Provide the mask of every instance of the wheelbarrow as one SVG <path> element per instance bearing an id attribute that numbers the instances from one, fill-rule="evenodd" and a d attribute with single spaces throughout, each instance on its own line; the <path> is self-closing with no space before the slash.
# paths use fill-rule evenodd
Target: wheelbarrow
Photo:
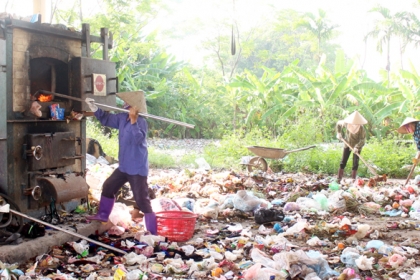
<path id="1" fill-rule="evenodd" d="M 310 146 L 288 151 L 284 149 L 256 146 L 251 146 L 247 147 L 249 151 L 255 154 L 256 156 L 251 158 L 247 164 L 247 168 L 250 173 L 256 170 L 266 171 L 268 170 L 268 166 L 267 162 L 264 158 L 271 159 L 281 159 L 291 153 L 310 149 L 316 147 L 316 145 Z"/>

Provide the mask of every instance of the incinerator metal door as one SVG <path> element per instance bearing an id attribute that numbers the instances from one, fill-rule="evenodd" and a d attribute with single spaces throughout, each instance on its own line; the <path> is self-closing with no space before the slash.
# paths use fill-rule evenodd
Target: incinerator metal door
<path id="1" fill-rule="evenodd" d="M 29 156 L 27 157 L 28 163 L 28 170 L 33 171 L 74 165 L 75 159 L 81 157 L 76 155 L 75 138 L 74 132 L 55 132 L 57 133 L 37 134 L 27 134 L 27 146 L 28 150 L 33 152 L 28 152 Z"/>
<path id="2" fill-rule="evenodd" d="M 116 106 L 116 94 L 118 90 L 118 81 L 116 77 L 116 66 L 114 62 L 83 57 L 77 57 L 72 59 L 70 64 L 71 72 L 72 94 L 73 96 L 84 99 L 88 97 L 95 99 L 96 102 L 107 105 Z M 74 104 L 74 109 L 77 111 L 89 111 L 87 104 L 78 102 Z"/>

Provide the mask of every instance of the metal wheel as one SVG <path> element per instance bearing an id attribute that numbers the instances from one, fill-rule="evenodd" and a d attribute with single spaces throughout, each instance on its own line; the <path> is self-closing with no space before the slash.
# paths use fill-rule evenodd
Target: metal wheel
<path id="1" fill-rule="evenodd" d="M 248 164 L 248 171 L 250 172 L 257 171 L 259 170 L 264 172 L 267 171 L 268 167 L 268 165 L 265 159 L 257 156 L 258 157 L 255 157 L 251 158 Z"/>
<path id="2" fill-rule="evenodd" d="M 8 230 L 15 232 L 20 232 L 23 226 L 23 219 L 22 217 L 17 215 L 13 215 L 12 213 L 0 213 L 0 229 L 6 228 Z M 10 204 L 10 209 L 16 210 L 16 211 L 20 212 L 20 209 L 17 204 L 12 201 L 9 197 L 1 193 L 0 194 L 0 206 L 2 206 L 6 204 Z"/>

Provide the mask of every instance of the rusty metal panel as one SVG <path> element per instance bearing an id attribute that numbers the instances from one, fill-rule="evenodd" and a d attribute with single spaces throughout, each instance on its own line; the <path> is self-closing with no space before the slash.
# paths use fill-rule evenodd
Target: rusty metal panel
<path id="1" fill-rule="evenodd" d="M 76 57 L 71 60 L 70 67 L 72 91 L 71 95 L 80 98 L 84 99 L 88 97 L 95 99 L 99 103 L 112 106 L 116 106 L 116 98 L 115 94 L 117 91 L 116 67 L 114 62 L 82 57 Z M 93 86 L 94 82 L 92 78 L 92 74 L 102 74 L 106 76 L 106 94 L 103 96 L 93 95 Z M 74 109 L 77 111 L 89 111 L 87 104 L 83 103 L 74 103 Z"/>
<path id="2" fill-rule="evenodd" d="M 53 198 L 56 203 L 68 202 L 73 199 L 79 198 L 83 198 L 88 196 L 88 186 L 84 178 L 80 176 L 76 176 L 75 174 L 68 174 L 64 178 L 50 177 L 40 177 L 36 179 L 41 189 L 41 193 L 39 201 L 38 201 L 41 205 L 50 203 Z"/>
<path id="3" fill-rule="evenodd" d="M 5 188 L 7 184 L 7 121 L 6 123 L 7 117 L 6 97 L 7 92 L 6 73 L 6 42 L 4 39 L 0 39 L 0 159 L 0 191 L 4 192 L 8 191 Z"/>
<path id="4" fill-rule="evenodd" d="M 7 137 L 6 126 L 6 108 L 7 110 L 6 103 L 7 86 L 6 79 L 6 41 L 1 39 L 0 40 L 0 117 L 0 139 L 6 139 Z"/>
<path id="5" fill-rule="evenodd" d="M 54 168 L 72 165 L 75 163 L 75 159 L 78 158 L 75 151 L 75 132 L 54 132 L 56 133 L 36 134 L 28 134 L 27 139 L 28 143 L 26 152 L 28 164 L 28 170 L 32 171 L 50 168 Z M 31 148 L 35 146 L 35 150 Z"/>

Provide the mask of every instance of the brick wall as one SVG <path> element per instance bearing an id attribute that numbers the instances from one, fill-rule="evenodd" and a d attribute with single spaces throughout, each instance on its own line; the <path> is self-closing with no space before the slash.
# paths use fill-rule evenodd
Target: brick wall
<path id="1" fill-rule="evenodd" d="M 81 47 L 81 41 L 79 40 L 64 39 L 60 37 L 36 33 L 32 33 L 22 29 L 14 28 L 13 31 L 13 111 L 23 111 L 28 110 L 31 102 L 30 97 L 30 91 L 29 68 L 30 59 L 42 57 L 49 57 L 57 59 L 67 63 L 74 57 L 80 57 L 82 52 Z"/>

